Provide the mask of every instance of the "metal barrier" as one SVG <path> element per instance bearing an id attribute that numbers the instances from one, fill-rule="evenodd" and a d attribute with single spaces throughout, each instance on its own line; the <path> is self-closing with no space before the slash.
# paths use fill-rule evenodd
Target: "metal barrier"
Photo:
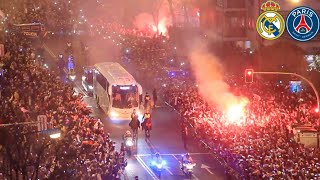
<path id="1" fill-rule="evenodd" d="M 219 164 L 225 168 L 230 169 L 232 173 L 230 174 L 232 177 L 232 179 L 245 179 L 242 174 L 238 172 L 228 165 L 228 163 L 211 147 L 203 140 L 201 139 L 199 139 L 200 143 L 202 144 L 211 151 L 211 153 L 214 157 L 219 163 Z M 176 109 L 166 101 L 165 100 L 165 104 L 169 107 L 173 109 L 179 116 L 183 118 L 183 116 L 179 113 L 177 109 Z M 188 124 L 194 131 L 195 135 L 198 135 L 198 133 L 194 127 L 191 123 L 188 123 Z M 185 122 L 187 122 L 186 120 Z"/>

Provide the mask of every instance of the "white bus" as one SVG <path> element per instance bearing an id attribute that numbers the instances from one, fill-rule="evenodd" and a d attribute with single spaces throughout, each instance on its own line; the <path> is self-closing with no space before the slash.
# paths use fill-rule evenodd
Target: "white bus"
<path id="1" fill-rule="evenodd" d="M 97 102 L 102 110 L 112 119 L 130 119 L 132 113 L 134 108 L 139 113 L 140 108 L 140 103 L 142 99 L 142 89 L 141 85 L 136 82 L 133 76 L 126 71 L 119 63 L 111 62 L 106 62 L 104 63 L 99 63 L 94 66 L 93 87 L 94 97 L 96 98 Z"/>

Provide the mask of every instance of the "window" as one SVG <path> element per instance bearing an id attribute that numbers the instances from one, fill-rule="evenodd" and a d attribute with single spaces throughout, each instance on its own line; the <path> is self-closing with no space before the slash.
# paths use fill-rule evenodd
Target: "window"
<path id="1" fill-rule="evenodd" d="M 104 90 L 106 90 L 107 86 L 107 81 L 105 77 L 103 75 L 98 72 L 96 74 L 96 78 L 97 82 L 101 85 Z"/>

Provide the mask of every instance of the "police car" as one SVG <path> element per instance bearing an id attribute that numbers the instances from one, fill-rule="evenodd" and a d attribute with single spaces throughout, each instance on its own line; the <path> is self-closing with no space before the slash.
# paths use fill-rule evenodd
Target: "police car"
<path id="1" fill-rule="evenodd" d="M 88 95 L 91 96 L 93 95 L 93 69 L 94 71 L 93 67 L 86 67 L 82 70 L 84 70 L 82 77 L 82 81 L 81 82 L 83 87 L 86 92 L 87 90 Z"/>

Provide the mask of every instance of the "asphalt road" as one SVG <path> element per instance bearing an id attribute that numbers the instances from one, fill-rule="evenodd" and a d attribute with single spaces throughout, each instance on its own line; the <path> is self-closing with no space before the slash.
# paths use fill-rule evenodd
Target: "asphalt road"
<path id="1" fill-rule="evenodd" d="M 169 108 L 164 106 L 159 106 L 153 110 L 152 115 L 153 128 L 149 141 L 145 141 L 144 133 L 140 129 L 138 136 L 138 143 L 133 155 L 128 157 L 128 165 L 122 179 L 134 179 L 135 176 L 139 176 L 139 179 L 146 180 L 155 180 L 159 179 L 151 169 L 150 167 L 151 155 L 158 151 L 162 155 L 167 164 L 162 174 L 161 179 L 175 180 L 186 179 L 186 177 L 181 170 L 179 166 L 179 161 L 184 153 L 189 152 L 195 163 L 193 179 L 198 180 L 216 180 L 225 179 L 224 170 L 213 157 L 213 156 L 200 148 L 198 143 L 193 141 L 188 141 L 187 151 L 183 146 L 179 124 L 179 118 L 177 114 Z M 104 112 L 97 108 L 95 100 L 91 97 L 85 95 L 84 100 L 88 107 L 93 110 L 92 116 L 101 119 L 105 126 L 105 132 L 110 133 L 111 139 L 117 143 L 117 147 L 119 150 L 121 142 L 123 142 L 122 137 L 125 131 L 129 129 L 129 121 L 123 120 L 112 121 L 104 113 Z M 56 58 L 56 57 L 65 47 L 66 40 L 62 39 L 58 40 L 50 40 L 45 43 L 47 54 L 53 62 Z M 103 49 L 106 47 L 111 47 L 110 43 L 104 40 L 90 41 L 90 48 L 94 49 L 100 57 L 105 57 L 106 60 L 110 54 Z M 86 93 L 82 87 L 79 80 L 74 83 L 76 92 Z"/>

